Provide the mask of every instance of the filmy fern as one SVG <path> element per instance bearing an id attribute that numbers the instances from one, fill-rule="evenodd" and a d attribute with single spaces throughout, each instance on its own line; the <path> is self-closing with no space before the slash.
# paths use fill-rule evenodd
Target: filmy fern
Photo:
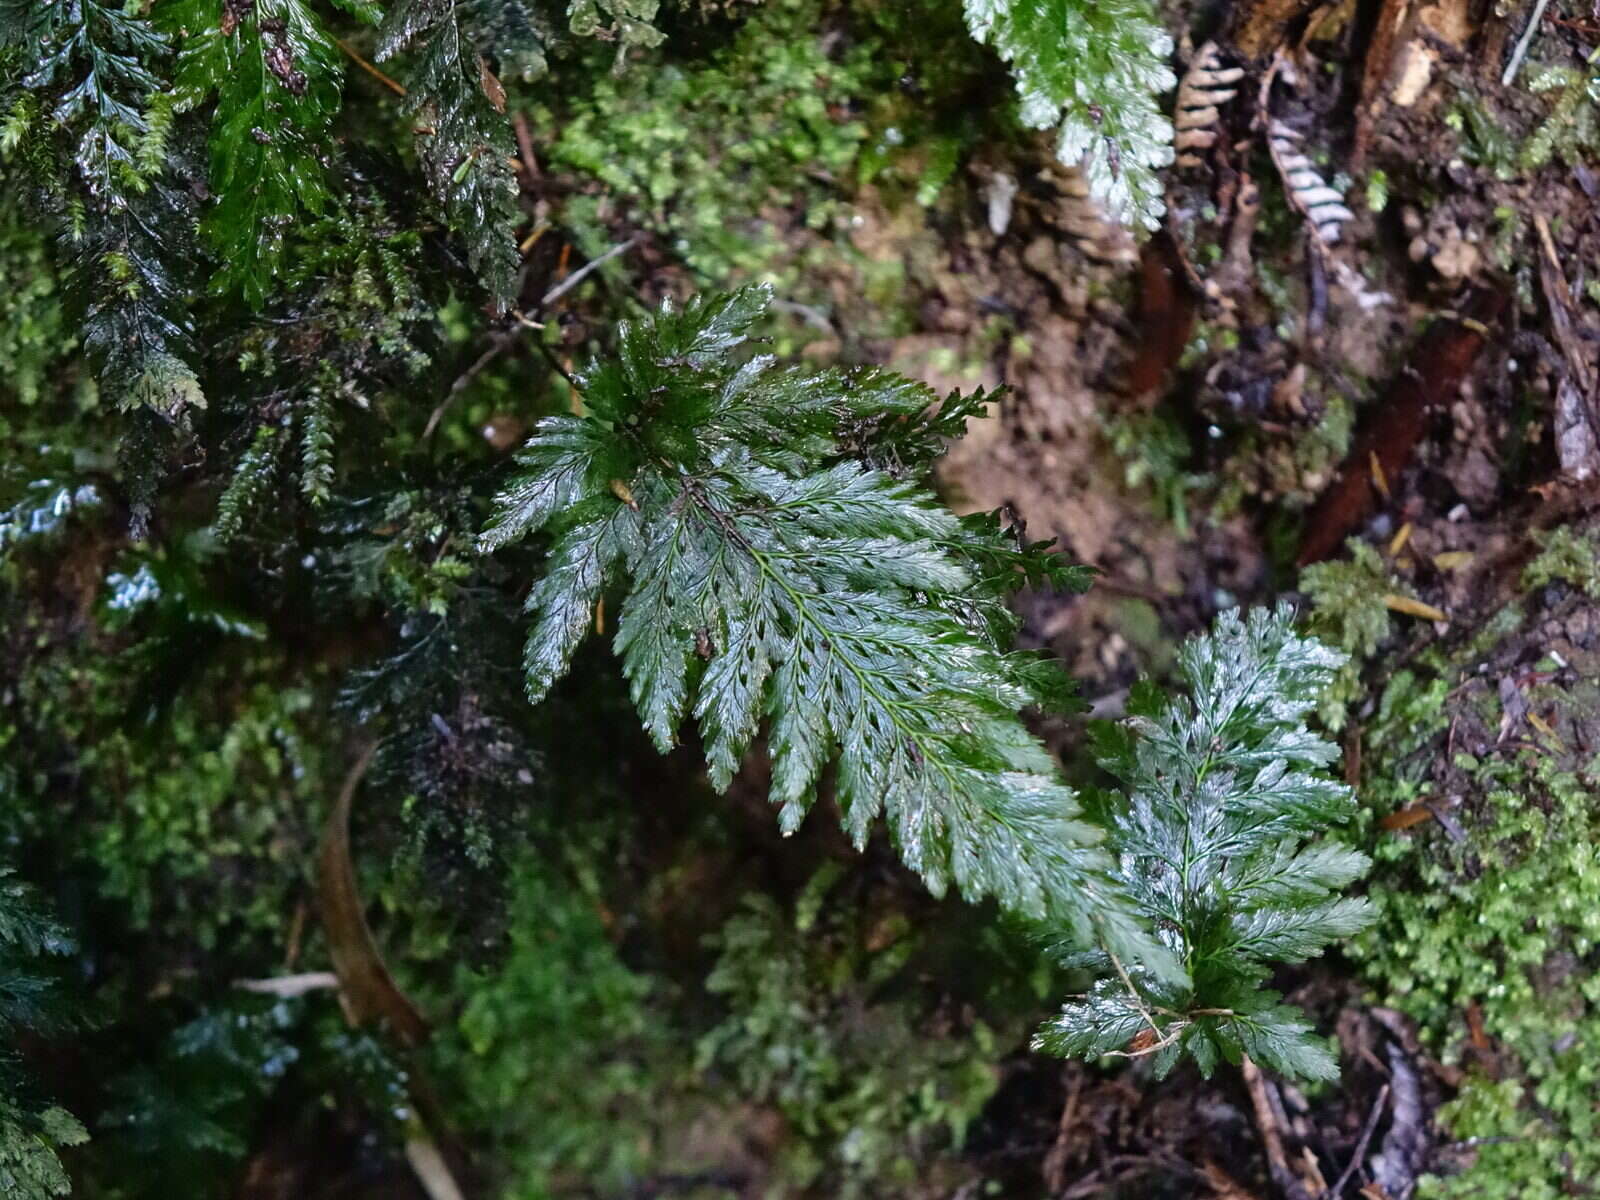
<path id="1" fill-rule="evenodd" d="M 297 0 L 177 0 L 163 12 L 169 28 L 186 31 L 173 88 L 180 110 L 194 109 L 215 95 L 216 107 L 211 126 L 209 187 L 218 200 L 206 215 L 202 230 L 221 265 L 215 283 L 220 288 L 238 290 L 253 306 L 260 307 L 284 256 L 286 232 L 297 217 L 322 213 L 329 197 L 321 160 L 326 156 L 332 121 L 339 108 L 343 64 L 333 42 L 311 9 Z"/>
<path id="2" fill-rule="evenodd" d="M 155 69 L 170 53 L 167 39 L 147 22 L 122 7 L 86 0 L 57 3 L 23 0 L 0 8 L 0 39 L 30 58 L 34 68 L 19 81 L 46 98 L 54 128 L 66 139 L 77 189 L 61 177 L 40 187 L 61 220 L 73 260 L 75 289 L 84 297 L 83 340 L 99 365 L 102 385 L 126 407 L 147 406 L 169 420 L 187 406 L 205 403 L 190 363 L 192 328 L 185 289 L 193 258 L 187 235 L 194 203 L 185 184 L 169 178 L 164 157 L 168 115 L 153 95 L 161 85 Z M 18 107 L 6 132 L 7 153 L 14 152 L 41 122 L 22 120 L 28 110 Z"/>
<path id="3" fill-rule="evenodd" d="M 1179 670 L 1191 697 L 1167 699 L 1146 684 L 1135 691 L 1126 722 L 1100 732 L 1101 761 L 1126 787 L 1126 797 L 1104 799 L 1123 882 L 1186 969 L 1188 984 L 1174 985 L 1100 954 L 1075 957 L 1076 965 L 1098 965 L 1105 973 L 1086 996 L 1071 1001 L 1036 1037 L 1036 1047 L 1066 1056 L 1150 1054 L 1161 1077 L 1187 1052 L 1207 1076 L 1221 1058 L 1237 1064 L 1245 1054 L 1286 1076 L 1317 1080 L 1337 1077 L 1337 1063 L 1299 1011 L 1262 985 L 1276 962 L 1299 962 L 1370 922 L 1368 901 L 1336 895 L 1369 865 L 1366 856 L 1317 835 L 1354 811 L 1354 795 L 1325 772 L 1337 748 L 1308 730 L 1302 720 L 1342 660 L 1340 655 L 1293 632 L 1291 610 L 1224 613 L 1210 635 L 1193 639 L 1181 650 Z"/>
<path id="4" fill-rule="evenodd" d="M 149 64 L 167 53 L 167 41 L 146 22 L 124 8 L 91 0 L 70 0 L 66 3 L 37 2 L 8 5 L 6 31 L 25 53 L 39 54 L 34 70 L 22 80 L 24 85 L 53 95 L 52 118 L 75 138 L 74 160 L 85 184 L 95 195 L 115 195 L 124 184 L 126 173 L 135 167 L 137 141 L 148 129 L 143 112 L 145 101 L 160 85 Z"/>
<path id="5" fill-rule="evenodd" d="M 509 162 L 514 151 L 509 125 L 502 116 L 506 98 L 487 61 L 475 49 L 466 23 L 465 5 L 454 0 L 400 0 L 389 9 L 379 33 L 377 57 L 381 62 L 412 46 L 416 58 L 406 76 L 406 108 L 414 114 L 418 152 L 431 192 L 442 204 L 453 228 L 466 242 L 469 260 L 492 294 L 509 300 L 519 259 L 511 232 L 518 216 L 517 187 Z"/>
<path id="6" fill-rule="evenodd" d="M 66 1027 L 65 1011 L 53 978 L 39 967 L 42 961 L 69 953 L 75 948 L 63 929 L 41 910 L 8 868 L 0 868 L 0 1034 L 10 1046 L 20 1033 L 50 1033 Z M 40 1200 L 69 1193 L 68 1178 L 56 1150 L 88 1140 L 82 1125 L 65 1110 L 37 1099 L 9 1050 L 0 1054 L 0 1195 L 19 1200 Z"/>
<path id="7" fill-rule="evenodd" d="M 593 626 L 608 585 L 627 580 L 614 640 L 645 728 L 662 752 L 670 748 L 686 715 L 697 718 L 713 784 L 727 788 L 765 718 L 773 769 L 771 793 L 786 833 L 798 828 L 831 761 L 842 820 L 858 846 L 883 814 L 905 859 L 937 893 L 955 882 L 971 899 L 989 895 L 1026 914 L 1051 917 L 1170 971 L 1171 961 L 1128 917 L 1126 903 L 1102 872 L 1110 865 L 1047 752 L 1016 718 L 1019 709 L 1061 698 L 1038 659 L 1010 653 L 1001 590 L 974 581 L 994 577 L 995 555 L 1027 555 L 992 526 L 961 524 L 922 487 L 840 456 L 860 432 L 896 418 L 917 424 L 937 399 L 929 389 L 883 371 L 777 371 L 769 357 L 736 354 L 771 299 L 766 288 L 751 288 L 621 327 L 617 355 L 578 380 L 589 414 L 545 418 L 519 457 L 522 472 L 502 494 L 481 546 L 490 551 L 548 526 L 555 535 L 545 572 L 527 601 L 535 620 L 524 655 L 529 696 L 542 698 Z"/>
<path id="8" fill-rule="evenodd" d="M 251 515 L 267 498 L 278 470 L 282 437 L 280 429 L 268 423 L 257 427 L 250 445 L 241 458 L 235 473 L 219 500 L 213 528 L 218 541 L 227 544 L 241 533 Z"/>
<path id="9" fill-rule="evenodd" d="M 1059 126 L 1057 156 L 1066 163 L 1083 167 L 1092 192 L 1115 219 L 1156 228 L 1163 209 L 1162 188 L 1155 172 L 1172 162 L 1173 130 L 1156 98 L 1177 84 L 1168 62 L 1174 44 L 1144 0 L 964 0 L 968 26 L 977 41 L 991 44 L 1012 69 L 1021 101 L 1020 117 L 1026 126 L 1041 129 Z"/>

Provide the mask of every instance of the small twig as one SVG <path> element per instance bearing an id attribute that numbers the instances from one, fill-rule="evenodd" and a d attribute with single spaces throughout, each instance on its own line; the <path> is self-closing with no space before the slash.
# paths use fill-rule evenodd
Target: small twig
<path id="1" fill-rule="evenodd" d="M 581 394 L 581 390 L 576 381 L 567 368 L 560 363 L 549 346 L 541 339 L 536 339 L 534 344 L 551 368 L 563 378 L 572 389 L 575 394 Z"/>
<path id="2" fill-rule="evenodd" d="M 310 972 L 268 978 L 239 980 L 234 983 L 237 988 L 254 993 L 270 995 L 281 998 L 292 998 L 301 996 L 313 991 L 338 988 L 340 979 L 332 972 Z"/>
<path id="3" fill-rule="evenodd" d="M 449 391 L 432 412 L 422 434 L 422 441 L 429 441 L 449 407 L 460 393 L 465 390 L 472 380 L 490 365 L 514 343 L 524 327 L 539 328 L 529 322 L 520 322 L 516 327 L 495 333 L 488 348 L 454 380 Z"/>
<path id="4" fill-rule="evenodd" d="M 335 44 L 359 66 L 400 97 L 407 96 L 407 89 L 363 57 L 343 39 L 334 38 Z"/>
<path id="5" fill-rule="evenodd" d="M 1531 43 L 1541 24 L 1549 0 L 1536 0 L 1531 18 L 1516 45 L 1501 80 L 1502 86 L 1511 85 L 1530 47 Z"/>
<path id="6" fill-rule="evenodd" d="M 1244 1055 L 1241 1062 L 1241 1070 L 1251 1101 L 1259 1134 L 1268 1160 L 1269 1170 L 1275 1186 L 1287 1196 L 1296 1197 L 1304 1191 L 1290 1169 L 1273 1103 L 1267 1092 L 1267 1082 L 1259 1068 L 1249 1056 Z"/>
<path id="7" fill-rule="evenodd" d="M 1077 1122 L 1082 1084 L 1081 1070 L 1075 1062 L 1064 1067 L 1064 1074 L 1067 1080 L 1067 1094 L 1058 1124 L 1056 1137 L 1043 1163 L 1042 1170 L 1048 1190 L 1052 1193 L 1060 1192 L 1065 1183 L 1066 1168 L 1071 1146 L 1071 1134 Z"/>
<path id="8" fill-rule="evenodd" d="M 611 248 L 596 258 L 586 263 L 548 291 L 538 303 L 541 310 L 549 306 L 601 266 L 634 246 L 640 239 L 640 235 L 636 234 Z"/>
<path id="9" fill-rule="evenodd" d="M 534 149 L 531 134 L 525 114 L 518 110 L 512 114 L 512 123 L 523 167 L 529 181 L 538 180 L 541 175 Z"/>
<path id="10" fill-rule="evenodd" d="M 1362 1131 L 1348 1164 L 1327 1193 L 1328 1200 L 1338 1200 L 1346 1186 L 1364 1159 L 1365 1154 L 1389 1095 L 1389 1087 L 1387 1083 L 1382 1086 Z"/>

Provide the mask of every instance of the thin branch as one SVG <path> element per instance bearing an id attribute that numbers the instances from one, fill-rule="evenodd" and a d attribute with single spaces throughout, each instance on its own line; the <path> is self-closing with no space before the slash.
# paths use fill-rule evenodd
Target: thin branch
<path id="1" fill-rule="evenodd" d="M 407 89 L 367 60 L 344 40 L 337 37 L 333 39 L 340 49 L 360 67 L 397 95 L 404 98 L 407 94 Z"/>
<path id="2" fill-rule="evenodd" d="M 1389 1095 L 1389 1086 L 1386 1082 L 1381 1088 L 1350 1159 L 1346 1167 L 1327 1193 L 1328 1200 L 1338 1200 L 1346 1186 L 1364 1159 L 1365 1154 Z"/>
<path id="3" fill-rule="evenodd" d="M 1150 1028 L 1159 1038 L 1163 1036 L 1163 1031 L 1156 1023 L 1148 1010 L 1145 1006 L 1127 971 L 1115 953 L 1107 949 L 1107 953 L 1111 960 L 1118 975 L 1129 993 L 1133 1003 L 1143 1017 Z"/>
<path id="4" fill-rule="evenodd" d="M 284 998 L 293 998 L 318 990 L 338 988 L 339 984 L 338 976 L 332 972 L 310 972 L 258 979 L 245 979 L 236 981 L 234 986 L 242 990 Z"/>
<path id="5" fill-rule="evenodd" d="M 641 240 L 640 235 L 637 234 L 614 246 L 598 257 L 586 263 L 548 291 L 539 302 L 540 310 L 546 308 L 607 262 L 631 248 Z"/>
<path id="6" fill-rule="evenodd" d="M 1513 52 L 1501 79 L 1502 87 L 1511 85 L 1528 51 L 1541 23 L 1549 0 L 1536 0 L 1531 17 Z"/>

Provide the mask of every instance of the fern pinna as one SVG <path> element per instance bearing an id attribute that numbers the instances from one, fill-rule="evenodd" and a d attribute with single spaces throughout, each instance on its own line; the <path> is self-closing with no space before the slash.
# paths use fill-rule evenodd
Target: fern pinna
<path id="1" fill-rule="evenodd" d="M 1125 787 L 1127 796 L 1101 798 L 1124 885 L 1183 965 L 1189 981 L 1178 985 L 1101 953 L 1071 956 L 1072 965 L 1100 967 L 1104 975 L 1086 995 L 1070 1002 L 1036 1037 L 1036 1047 L 1065 1056 L 1151 1054 L 1159 1078 L 1187 1052 L 1208 1077 L 1220 1058 L 1237 1064 L 1245 1054 L 1286 1076 L 1317 1080 L 1337 1077 L 1336 1061 L 1299 1012 L 1263 986 L 1275 962 L 1299 962 L 1368 924 L 1372 912 L 1365 898 L 1339 898 L 1336 892 L 1365 873 L 1365 855 L 1316 835 L 1354 812 L 1354 794 L 1325 772 L 1338 750 L 1305 727 L 1304 717 L 1343 660 L 1341 655 L 1294 632 L 1289 608 L 1222 614 L 1211 634 L 1190 640 L 1181 652 L 1179 672 L 1191 695 L 1186 701 L 1141 684 L 1130 700 L 1128 720 L 1099 730 L 1101 762 Z"/>
<path id="2" fill-rule="evenodd" d="M 88 1140 L 83 1126 L 68 1112 L 42 1098 L 32 1080 L 25 1075 L 14 1047 L 27 1035 L 38 1037 L 61 1033 L 76 1024 L 76 1014 L 62 994 L 49 961 L 71 955 L 76 948 L 65 930 L 40 907 L 30 889 L 17 880 L 10 867 L 0 867 L 0 1037 L 7 1048 L 0 1052 L 0 1194 L 11 1200 L 40 1200 L 69 1194 L 70 1182 L 57 1151 Z"/>
<path id="3" fill-rule="evenodd" d="M 545 570 L 527 601 L 535 620 L 524 655 L 529 696 L 541 699 L 593 627 L 607 587 L 626 583 L 614 641 L 645 728 L 661 751 L 671 747 L 687 714 L 698 720 L 713 783 L 726 789 L 765 719 L 773 768 L 771 792 L 785 832 L 798 828 L 831 761 L 843 822 L 859 846 L 882 813 L 907 861 L 937 893 L 954 881 L 971 899 L 991 894 L 1013 910 L 1062 922 L 1082 938 L 1094 936 L 1159 970 L 1173 967 L 1163 949 L 1144 933 L 1109 875 L 1111 864 L 1046 750 L 1016 716 L 1025 706 L 1059 705 L 1069 690 L 1051 665 L 1008 649 L 1014 627 L 1004 597 L 1026 576 L 1082 587 L 1084 575 L 1009 537 L 994 518 L 957 519 L 915 479 L 938 449 L 937 431 L 954 432 L 983 399 L 954 397 L 941 408 L 929 389 L 881 370 L 775 371 L 772 358 L 739 353 L 771 299 L 766 288 L 750 288 L 622 326 L 616 356 L 578 379 L 587 413 L 545 418 L 519 457 L 521 473 L 502 493 L 481 545 L 489 551 L 546 527 L 554 536 Z"/>

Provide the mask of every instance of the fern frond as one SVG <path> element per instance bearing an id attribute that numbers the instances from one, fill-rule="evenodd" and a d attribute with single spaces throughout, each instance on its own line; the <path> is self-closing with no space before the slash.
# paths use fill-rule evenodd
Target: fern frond
<path id="1" fill-rule="evenodd" d="M 146 408 L 168 423 L 180 418 L 187 409 L 206 407 L 205 395 L 190 363 L 195 355 L 189 286 L 197 265 L 191 234 L 195 217 L 195 199 L 183 182 L 157 177 L 115 205 L 86 207 L 78 233 L 69 235 L 74 285 L 87 299 L 82 324 L 82 341 L 100 370 L 101 387 L 125 409 Z"/>
<path id="2" fill-rule="evenodd" d="M 11 1044 L 22 1031 L 47 1034 L 70 1027 L 74 1016 L 61 997 L 56 979 L 40 968 L 39 960 L 71 954 L 76 946 L 61 925 L 41 909 L 29 889 L 15 879 L 10 868 L 0 866 L 0 1031 Z M 8 1053 L 0 1055 L 0 1181 L 5 1195 L 20 1200 L 41 1200 L 70 1193 L 69 1180 L 56 1152 L 88 1140 L 82 1125 L 63 1109 L 32 1099 L 32 1090 Z"/>
<path id="3" fill-rule="evenodd" d="M 308 395 L 303 407 L 301 430 L 301 492 L 314 504 L 325 504 L 330 497 L 334 476 L 333 447 L 333 406 L 323 390 L 314 388 Z"/>
<path id="4" fill-rule="evenodd" d="M 279 429 L 271 425 L 262 425 L 256 431 L 250 446 L 241 458 L 234 475 L 220 498 L 213 530 L 219 543 L 226 544 L 238 536 L 251 516 L 263 503 L 270 491 L 277 471 L 281 438 Z"/>
<path id="5" fill-rule="evenodd" d="M 304 214 L 320 215 L 329 201 L 323 167 L 333 119 L 339 108 L 343 63 L 331 38 L 314 12 L 299 0 L 176 0 L 164 10 L 164 21 L 183 35 L 174 88 L 179 109 L 188 111 L 216 96 L 210 136 L 210 188 L 217 201 L 204 218 L 203 234 L 222 265 L 213 284 L 220 290 L 235 290 L 259 309 L 283 259 L 289 225 Z"/>
<path id="6" fill-rule="evenodd" d="M 1059 127 L 1057 154 L 1062 162 L 1083 167 L 1092 192 L 1117 220 L 1156 229 L 1164 206 L 1157 171 L 1173 161 L 1173 128 L 1158 104 L 1158 97 L 1178 82 L 1167 61 L 1174 45 L 1145 0 L 965 0 L 966 21 L 975 39 L 992 45 L 1012 69 L 1021 101 L 1021 120 L 1031 128 Z"/>
<path id="7" fill-rule="evenodd" d="M 1261 986 L 1276 962 L 1299 962 L 1365 927 L 1372 915 L 1367 901 L 1337 894 L 1364 873 L 1369 861 L 1357 851 L 1316 837 L 1354 812 L 1353 793 L 1326 775 L 1337 749 L 1305 728 L 1303 718 L 1342 661 L 1342 656 L 1294 633 L 1288 607 L 1224 614 L 1211 634 L 1187 643 L 1178 668 L 1190 696 L 1169 700 L 1141 687 L 1124 725 L 1101 732 L 1102 763 L 1125 787 L 1126 797 L 1107 803 L 1123 882 L 1186 968 L 1188 984 L 1157 980 L 1138 967 L 1102 978 L 1085 998 L 1069 1003 L 1035 1038 L 1038 1048 L 1070 1056 L 1151 1054 L 1161 1075 L 1186 1051 L 1208 1075 L 1220 1058 L 1235 1063 L 1245 1054 L 1290 1077 L 1325 1079 L 1337 1076 L 1336 1062 L 1298 1013 Z"/>
<path id="8" fill-rule="evenodd" d="M 667 751 L 690 715 L 698 722 L 712 781 L 726 789 L 765 721 L 773 767 L 771 794 L 786 833 L 796 829 L 813 803 L 824 768 L 836 763 L 835 791 L 847 830 L 861 846 L 878 816 L 886 817 L 902 855 L 936 893 L 954 884 L 973 899 L 988 895 L 1025 914 L 1057 917 L 1084 937 L 1097 930 L 1124 952 L 1170 972 L 1171 962 L 1127 917 L 1126 902 L 1103 876 L 1109 864 L 1047 752 L 1016 718 L 1020 708 L 1058 697 L 1032 659 L 1012 655 L 994 600 L 1027 572 L 1051 573 L 1032 550 L 1009 544 L 994 524 L 962 524 L 920 486 L 841 457 L 863 429 L 926 414 L 928 392 L 880 371 L 776 371 L 769 356 L 742 361 L 736 353 L 770 300 L 766 288 L 752 288 L 622 327 L 618 355 L 579 378 L 589 415 L 547 417 L 519 458 L 520 474 L 502 493 L 481 545 L 489 551 L 548 526 L 554 537 L 546 572 L 528 599 L 534 619 L 525 658 L 529 695 L 537 701 L 567 668 L 608 586 L 626 587 L 614 638 L 641 719 L 658 748 Z"/>
<path id="9" fill-rule="evenodd" d="M 512 232 L 519 215 L 516 184 L 508 161 L 514 153 L 510 130 L 497 108 L 504 110 L 503 95 L 496 102 L 486 81 L 489 66 L 477 52 L 465 23 L 465 5 L 457 0 L 399 0 L 388 11 L 381 26 L 376 57 L 381 62 L 412 46 L 417 56 L 405 78 L 408 91 L 405 104 L 415 123 L 418 154 L 432 194 L 443 206 L 453 230 L 464 239 L 471 264 L 493 296 L 509 301 L 519 261 Z"/>
<path id="10" fill-rule="evenodd" d="M 61 1107 L 50 1107 L 38 1112 L 30 1112 L 0 1095 L 0 1178 L 7 1182 L 6 1195 L 17 1200 L 45 1200 L 71 1194 L 71 1182 L 57 1155 L 58 1148 L 86 1143 L 88 1136 L 82 1125 Z"/>
<path id="11" fill-rule="evenodd" d="M 186 286 L 192 263 L 187 234 L 194 204 L 186 186 L 163 178 L 168 115 L 156 93 L 163 83 L 155 72 L 171 50 L 166 36 L 130 10 L 90 0 L 49 3 L 25 0 L 8 5 L 3 37 L 34 58 L 22 85 L 42 95 L 57 128 L 70 143 L 71 171 L 46 191 L 61 209 L 73 260 L 73 284 L 84 300 L 83 341 L 100 370 L 102 387 L 125 407 L 148 406 L 170 421 L 185 407 L 204 405 L 200 387 L 189 364 L 191 327 Z M 15 106 L 4 140 L 15 147 L 29 107 Z M 67 194 L 65 176 L 75 174 L 81 187 L 78 194 Z"/>
<path id="12" fill-rule="evenodd" d="M 28 50 L 39 55 L 32 71 L 21 82 L 29 88 L 47 91 L 54 96 L 52 117 L 75 138 L 74 160 L 84 183 L 93 196 L 116 196 L 128 171 L 137 171 L 137 141 L 149 129 L 143 112 L 146 100 L 161 84 L 148 64 L 163 58 L 169 49 L 166 38 L 132 11 L 93 0 L 68 0 L 64 3 L 35 3 L 23 6 L 11 31 Z"/>

